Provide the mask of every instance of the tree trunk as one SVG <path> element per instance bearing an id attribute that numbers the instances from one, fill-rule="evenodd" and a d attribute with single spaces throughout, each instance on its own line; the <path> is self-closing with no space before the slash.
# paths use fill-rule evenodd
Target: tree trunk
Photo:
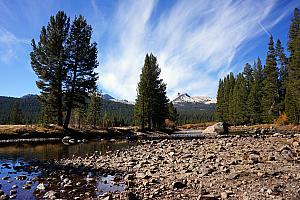
<path id="1" fill-rule="evenodd" d="M 64 129 L 67 129 L 69 125 L 71 116 L 72 108 L 71 104 L 68 108 L 65 120 L 64 125 L 63 124 Z"/>

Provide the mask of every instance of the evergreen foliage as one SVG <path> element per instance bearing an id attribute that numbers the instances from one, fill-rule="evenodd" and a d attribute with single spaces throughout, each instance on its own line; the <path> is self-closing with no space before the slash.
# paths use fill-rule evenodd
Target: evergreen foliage
<path id="1" fill-rule="evenodd" d="M 290 56 L 288 60 L 287 73 L 288 73 L 287 77 L 287 86 L 285 98 L 285 110 L 289 120 L 289 122 L 296 123 L 300 123 L 300 20 L 299 9 L 296 8 L 294 12 L 294 17 L 293 17 L 289 32 L 288 49 L 290 53 Z"/>
<path id="2" fill-rule="evenodd" d="M 278 89 L 278 73 L 277 68 L 275 51 L 274 46 L 273 38 L 271 35 L 270 39 L 266 61 L 266 63 L 265 67 L 263 71 L 264 76 L 263 85 L 263 95 L 262 99 L 263 117 L 263 122 L 266 123 L 272 123 L 274 119 L 278 116 L 278 102 L 279 98 Z"/>
<path id="3" fill-rule="evenodd" d="M 91 94 L 90 100 L 88 104 L 87 113 L 87 120 L 91 125 L 94 128 L 101 125 L 101 116 L 102 100 L 101 93 L 97 91 L 96 91 Z"/>
<path id="4" fill-rule="evenodd" d="M 137 97 L 135 107 L 135 118 L 137 122 L 143 130 L 147 126 L 148 129 L 159 129 L 163 127 L 165 119 L 169 118 L 168 117 L 168 100 L 166 96 L 166 85 L 159 77 L 161 71 L 157 63 L 156 57 L 151 54 L 149 55 L 147 54 L 145 58 L 145 62 L 140 76 L 140 80 L 138 84 L 137 93 Z"/>
<path id="5" fill-rule="evenodd" d="M 79 18 L 75 17 L 74 21 L 73 21 L 67 42 L 66 48 L 67 52 L 67 62 L 66 71 L 67 75 L 65 81 L 64 79 L 65 93 L 66 117 L 65 118 L 64 127 L 67 128 L 68 127 L 71 116 L 72 109 L 80 106 L 86 103 L 85 100 L 89 97 L 89 93 L 94 92 L 96 88 L 96 80 L 98 79 L 97 74 L 93 71 L 98 67 L 97 56 L 97 52 L 96 43 L 91 43 L 92 28 L 87 23 L 83 16 L 80 15 Z"/>
<path id="6" fill-rule="evenodd" d="M 263 68 L 260 58 L 253 64 L 253 70 L 249 64 L 245 65 L 243 73 L 237 75 L 235 82 L 230 80 L 234 80 L 228 75 L 219 81 L 219 86 L 217 96 L 217 100 L 215 116 L 217 120 L 227 122 L 234 125 L 239 124 L 273 123 L 279 115 L 286 116 L 289 123 L 300 123 L 300 20 L 299 9 L 296 8 L 293 16 L 288 35 L 288 41 L 287 48 L 290 54 L 286 56 L 284 49 L 280 40 L 278 38 L 275 49 L 274 46 L 273 37 L 271 36 L 269 41 L 265 67 Z M 230 92 L 229 82 L 234 83 L 234 88 L 233 93 Z"/>
<path id="7" fill-rule="evenodd" d="M 64 12 L 60 11 L 55 16 L 51 16 L 47 28 L 43 26 L 40 35 L 40 39 L 37 45 L 34 39 L 32 41 L 32 45 L 33 51 L 30 53 L 32 69 L 34 70 L 37 75 L 39 79 L 36 83 L 37 87 L 41 90 L 40 100 L 43 106 L 43 112 L 48 115 L 46 117 L 49 122 L 58 124 L 59 125 L 63 125 L 63 82 L 66 77 L 66 43 L 68 35 L 70 25 L 70 21 Z"/>
<path id="8" fill-rule="evenodd" d="M 177 124 L 179 115 L 176 108 L 174 106 L 172 102 L 171 101 L 168 105 L 169 118 L 168 116 L 168 118 L 176 124 Z"/>
<path id="9" fill-rule="evenodd" d="M 75 17 L 70 29 L 70 20 L 63 11 L 59 11 L 55 16 L 51 16 L 47 28 L 43 27 L 40 34 L 40 38 L 37 44 L 33 38 L 32 45 L 33 50 L 30 54 L 32 67 L 39 79 L 36 83 L 41 92 L 39 98 L 42 104 L 42 114 L 41 119 L 45 124 L 54 123 L 60 126 L 64 125 L 67 129 L 71 118 L 72 109 L 84 106 L 89 93 L 94 91 L 96 87 L 97 74 L 93 70 L 98 67 L 97 56 L 97 52 L 96 43 L 91 43 L 92 28 L 87 23 L 83 16 Z M 66 110 L 65 119 L 62 118 Z"/>
<path id="10" fill-rule="evenodd" d="M 275 52 L 278 64 L 280 66 L 279 70 L 278 79 L 278 84 L 279 102 L 279 111 L 282 113 L 284 110 L 284 101 L 286 92 L 287 80 L 287 59 L 283 48 L 280 40 L 278 39 L 276 43 L 276 45 Z"/>

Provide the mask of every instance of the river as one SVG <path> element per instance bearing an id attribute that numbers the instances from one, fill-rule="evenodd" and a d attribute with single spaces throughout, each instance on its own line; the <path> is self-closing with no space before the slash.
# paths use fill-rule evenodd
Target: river
<path id="1" fill-rule="evenodd" d="M 58 159 L 71 157 L 75 154 L 83 156 L 94 153 L 96 151 L 103 154 L 108 154 L 112 151 L 120 150 L 128 148 L 136 144 L 136 143 L 125 141 L 112 142 L 106 141 L 90 141 L 86 143 L 81 143 L 70 145 L 65 145 L 61 142 L 55 141 L 57 142 L 31 143 L 24 143 L 2 144 L 0 146 L 0 179 L 1 189 L 0 193 L 8 194 L 10 196 L 17 199 L 35 199 L 36 197 L 34 194 L 37 187 L 40 182 L 35 178 L 43 176 L 41 172 L 38 168 L 35 168 L 30 165 L 31 162 L 42 161 L 46 161 L 52 159 Z M 105 192 L 123 190 L 125 186 L 121 184 L 116 185 L 111 183 L 113 179 L 113 176 L 107 175 L 105 176 L 100 176 L 96 178 L 96 186 L 98 195 Z M 23 187 L 29 185 L 30 187 L 25 188 Z M 13 193 L 17 193 L 14 196 Z"/>

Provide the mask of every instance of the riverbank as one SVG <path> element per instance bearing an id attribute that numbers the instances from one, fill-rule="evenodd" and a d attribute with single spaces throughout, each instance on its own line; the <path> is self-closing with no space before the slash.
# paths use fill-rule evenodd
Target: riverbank
<path id="1" fill-rule="evenodd" d="M 79 129 L 71 128 L 66 130 L 58 126 L 49 126 L 45 127 L 34 125 L 0 125 L 0 143 L 23 142 L 38 141 L 36 142 L 45 141 L 60 140 L 66 136 L 70 136 L 76 140 L 89 139 L 127 139 L 129 140 L 146 139 L 179 139 L 183 138 L 183 134 L 185 134 L 190 138 L 202 138 L 206 136 L 199 134 L 208 126 L 214 124 L 212 121 L 211 123 L 191 124 L 179 126 L 177 130 L 153 131 L 140 132 L 137 127 L 114 127 L 103 129 L 91 129 L 85 128 Z M 241 126 L 230 126 L 229 129 L 230 134 L 249 135 L 258 134 L 256 135 L 277 134 L 295 134 L 300 133 L 300 125 L 287 125 L 278 127 L 273 124 L 261 124 L 263 125 Z M 194 133 L 199 133 L 198 135 Z"/>
<path id="2" fill-rule="evenodd" d="M 95 154 L 84 157 L 75 155 L 71 158 L 52 161 L 44 165 L 63 169 L 63 171 L 48 171 L 48 182 L 51 186 L 51 176 L 56 177 L 55 188 L 50 188 L 52 193 L 55 192 L 56 198 L 65 197 L 59 193 L 63 188 L 68 195 L 63 179 L 71 180 L 69 186 L 70 190 L 80 190 L 80 186 L 76 186 L 76 180 L 72 180 L 72 175 L 67 174 L 72 171 L 86 172 L 86 180 L 92 181 L 93 177 L 87 174 L 93 172 L 103 173 L 114 176 L 112 183 L 115 185 L 126 184 L 123 192 L 118 192 L 99 194 L 94 193 L 93 197 L 104 199 L 228 199 L 300 199 L 300 178 L 299 174 L 300 168 L 300 137 L 296 136 L 266 136 L 244 137 L 213 138 L 186 140 L 172 140 L 144 141 L 141 145 L 133 147 L 127 150 L 113 152 L 109 155 Z M 43 197 L 50 190 L 46 190 L 36 195 Z M 87 197 L 82 190 L 81 197 Z M 58 178 L 63 173 L 63 178 Z"/>

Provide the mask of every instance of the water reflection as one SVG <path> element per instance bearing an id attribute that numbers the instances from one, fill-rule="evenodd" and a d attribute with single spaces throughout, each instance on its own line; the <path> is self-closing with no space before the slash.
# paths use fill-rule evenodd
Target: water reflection
<path id="1" fill-rule="evenodd" d="M 138 144 L 133 142 L 123 141 L 110 142 L 108 141 L 90 141 L 86 143 L 80 143 L 67 146 L 60 142 L 38 143 L 28 143 L 2 144 L 0 146 L 0 187 L 4 193 L 9 195 L 12 190 L 16 190 L 16 199 L 37 199 L 33 193 L 39 183 L 35 177 L 46 176 L 38 170 L 28 164 L 32 161 L 46 161 L 52 159 L 58 159 L 72 157 L 74 154 L 82 156 L 94 153 L 96 151 L 103 154 L 109 153 L 116 150 L 122 150 Z M 104 176 L 98 176 L 96 179 L 95 187 L 97 195 L 102 194 L 105 192 L 114 191 L 122 191 L 126 187 L 122 184 L 114 184 L 113 180 L 113 176 L 108 175 Z M 23 186 L 30 182 L 31 187 L 25 189 Z M 56 178 L 48 174 L 45 178 L 49 179 Z M 80 176 L 74 175 L 78 179 L 83 179 Z M 16 177 L 23 176 L 21 180 Z"/>

